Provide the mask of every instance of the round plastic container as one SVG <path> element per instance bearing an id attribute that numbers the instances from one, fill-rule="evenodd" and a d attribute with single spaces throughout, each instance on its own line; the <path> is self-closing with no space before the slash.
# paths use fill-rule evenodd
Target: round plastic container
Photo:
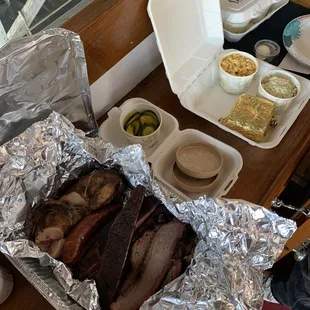
<path id="1" fill-rule="evenodd" d="M 272 70 L 263 75 L 260 79 L 259 83 L 258 92 L 258 96 L 262 97 L 271 101 L 275 103 L 276 109 L 277 112 L 280 113 L 286 110 L 289 106 L 299 94 L 301 89 L 301 86 L 298 80 L 291 74 L 285 71 L 281 70 Z M 273 76 L 273 75 L 286 77 L 287 78 L 297 87 L 297 95 L 291 98 L 279 98 L 274 96 L 270 94 L 266 91 L 264 89 L 262 86 L 262 82 L 265 78 L 269 76 Z"/>
<path id="2" fill-rule="evenodd" d="M 230 52 L 225 54 L 221 57 L 219 61 L 220 79 L 220 84 L 223 90 L 228 93 L 231 94 L 238 95 L 236 94 L 241 94 L 247 91 L 254 77 L 258 70 L 259 66 L 258 62 L 255 57 L 254 57 L 250 54 L 244 52 L 234 51 L 235 52 Z M 256 67 L 256 71 L 251 75 L 245 76 L 235 76 L 228 73 L 222 68 L 221 63 L 223 59 L 234 54 L 238 54 L 247 58 L 251 60 L 255 63 Z"/>
<path id="3" fill-rule="evenodd" d="M 173 177 L 177 185 L 183 190 L 190 193 L 198 193 L 202 194 L 203 193 L 207 194 L 210 189 L 214 184 L 217 178 L 217 176 L 215 176 L 211 178 L 203 179 L 199 179 L 191 177 L 182 172 L 178 167 L 176 161 L 173 165 L 172 171 Z"/>
<path id="4" fill-rule="evenodd" d="M 213 177 L 218 174 L 223 164 L 223 159 L 221 153 L 217 149 L 212 146 L 208 145 L 204 143 L 189 143 L 179 147 L 176 153 L 176 162 L 179 169 L 185 174 L 193 178 L 204 179 Z"/>
<path id="5" fill-rule="evenodd" d="M 1 266 L 0 267 L 0 304 L 4 303 L 11 293 L 11 292 L 13 288 L 13 278 L 9 271 L 6 270 L 6 269 Z"/>
<path id="6" fill-rule="evenodd" d="M 275 42 L 274 41 L 265 39 L 266 40 L 261 40 L 256 43 L 254 47 L 254 50 L 256 57 L 257 58 L 267 62 L 271 62 L 274 58 L 278 56 L 280 52 L 280 46 Z"/>
<path id="7" fill-rule="evenodd" d="M 162 125 L 162 116 L 159 110 L 152 105 L 143 102 L 139 103 L 136 103 L 133 105 L 126 108 L 126 107 L 122 110 L 120 118 L 120 126 L 122 131 L 125 135 L 129 143 L 134 144 L 140 144 L 145 148 L 150 148 L 155 144 L 156 144 L 159 138 Z M 136 112 L 143 112 L 148 110 L 151 111 L 155 113 L 159 121 L 159 125 L 155 132 L 149 135 L 145 136 L 135 136 L 131 135 L 124 130 L 124 125 L 127 119 Z"/>

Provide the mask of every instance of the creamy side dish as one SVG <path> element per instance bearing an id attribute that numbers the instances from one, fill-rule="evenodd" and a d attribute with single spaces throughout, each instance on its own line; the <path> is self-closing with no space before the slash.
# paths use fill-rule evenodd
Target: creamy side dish
<path id="1" fill-rule="evenodd" d="M 292 81 L 288 78 L 283 76 L 272 75 L 267 77 L 262 81 L 262 86 L 265 91 L 271 95 L 278 98 L 291 98 L 297 95 L 297 88 Z"/>
<path id="2" fill-rule="evenodd" d="M 236 53 L 228 56 L 223 59 L 220 64 L 223 70 L 228 73 L 234 76 L 248 76 L 254 74 L 256 70 L 256 66 L 253 60 L 250 59 L 242 55 Z"/>

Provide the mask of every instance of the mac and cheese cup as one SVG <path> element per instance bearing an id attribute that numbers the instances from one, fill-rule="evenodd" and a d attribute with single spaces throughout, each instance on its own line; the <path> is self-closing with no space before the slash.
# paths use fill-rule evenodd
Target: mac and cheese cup
<path id="1" fill-rule="evenodd" d="M 221 57 L 219 61 L 220 79 L 220 85 L 224 91 L 230 94 L 236 94 L 234 95 L 245 93 L 249 87 L 254 77 L 258 70 L 259 66 L 258 62 L 255 57 L 249 54 L 244 52 L 235 51 L 227 53 Z"/>

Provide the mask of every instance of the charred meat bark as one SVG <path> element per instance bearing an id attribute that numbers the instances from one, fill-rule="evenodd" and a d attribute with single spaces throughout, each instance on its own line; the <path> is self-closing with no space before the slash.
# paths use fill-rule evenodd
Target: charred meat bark
<path id="1" fill-rule="evenodd" d="M 60 199 L 64 201 L 72 204 L 76 204 L 87 205 L 90 211 L 96 210 L 108 204 L 119 195 L 123 193 L 124 187 L 124 180 L 122 176 L 115 171 L 111 170 L 95 170 L 90 174 L 77 181 L 77 183 L 70 189 L 66 195 Z"/>
<path id="2" fill-rule="evenodd" d="M 178 221 L 173 221 L 169 223 L 162 225 L 157 231 L 153 239 L 141 269 L 141 275 L 126 292 L 119 296 L 116 301 L 111 304 L 111 310 L 136 310 L 142 305 L 145 300 L 155 293 L 164 279 L 169 269 L 169 263 L 175 249 L 179 241 L 182 237 L 185 231 L 186 225 Z"/>
<path id="3" fill-rule="evenodd" d="M 97 281 L 99 292 L 101 305 L 105 308 L 109 306 L 113 299 L 120 282 L 123 271 L 126 261 L 140 211 L 143 201 L 145 193 L 145 187 L 138 185 L 132 192 L 123 209 L 116 218 L 110 229 L 108 239 L 102 255 L 101 264 L 98 281 Z"/>
<path id="4" fill-rule="evenodd" d="M 73 226 L 79 222 L 86 214 L 87 210 L 85 207 L 71 205 L 67 204 L 57 201 L 52 200 L 44 203 L 38 210 L 35 214 L 37 218 L 33 220 L 36 222 L 35 238 L 35 242 L 38 247 L 43 251 L 45 251 L 55 258 L 59 257 L 63 243 L 64 243 L 62 239 L 66 236 Z"/>
<path id="5" fill-rule="evenodd" d="M 111 204 L 95 212 L 90 213 L 75 226 L 66 239 L 63 249 L 62 254 L 62 258 L 63 262 L 67 264 L 72 266 L 77 263 L 80 258 L 84 252 L 85 246 L 89 239 L 105 225 L 110 222 L 115 215 L 121 210 L 122 206 L 121 204 Z"/>

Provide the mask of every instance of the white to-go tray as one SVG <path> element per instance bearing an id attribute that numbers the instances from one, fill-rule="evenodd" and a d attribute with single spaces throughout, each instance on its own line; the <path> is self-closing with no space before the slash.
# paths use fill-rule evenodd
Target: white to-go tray
<path id="1" fill-rule="evenodd" d="M 162 116 L 162 125 L 159 140 L 152 148 L 144 150 L 148 161 L 152 164 L 152 168 L 155 176 L 162 184 L 171 189 L 181 197 L 186 200 L 194 199 L 198 197 L 202 194 L 206 194 L 212 197 L 221 197 L 227 194 L 238 178 L 238 174 L 243 166 L 243 161 L 239 152 L 233 148 L 197 130 L 191 129 L 180 131 L 178 121 L 170 114 L 158 108 L 161 112 Z M 214 184 L 209 188 L 207 192 L 199 194 L 194 194 L 186 192 L 179 188 L 174 181 L 172 174 L 172 169 L 178 147 L 184 144 L 193 142 L 205 142 L 217 148 L 221 153 L 223 157 L 223 166 Z M 121 130 L 119 122 L 122 109 L 131 105 L 143 102 L 152 105 L 150 102 L 140 98 L 132 98 L 127 101 L 119 108 L 112 108 L 108 114 L 108 118 L 100 127 L 100 135 L 103 139 L 112 143 L 118 147 L 123 147 L 129 144 L 127 138 Z"/>
<path id="2" fill-rule="evenodd" d="M 301 92 L 290 107 L 278 117 L 278 126 L 270 131 L 264 142 L 257 143 L 222 125 L 218 119 L 228 116 L 238 96 L 226 94 L 219 85 L 219 59 L 224 52 L 223 48 L 224 38 L 220 5 L 218 0 L 195 0 L 191 1 L 185 0 L 149 0 L 148 11 L 154 30 L 157 39 L 157 43 L 162 56 L 168 78 L 173 92 L 178 95 L 181 103 L 185 108 L 244 140 L 254 146 L 266 149 L 273 148 L 279 144 L 307 103 L 310 97 L 310 81 L 296 75 L 301 84 Z M 265 72 L 277 68 L 265 62 L 258 60 L 260 68 L 250 88 L 247 93 L 253 95 L 257 94 L 259 79 Z"/>
<path id="3" fill-rule="evenodd" d="M 226 39 L 230 42 L 236 42 L 240 41 L 243 37 L 257 28 L 257 27 L 270 18 L 283 7 L 289 3 L 289 0 L 284 0 L 286 1 L 280 1 L 279 3 L 275 4 L 272 5 L 267 13 L 267 15 L 259 19 L 259 18 L 255 20 L 255 22 L 251 25 L 245 25 L 244 27 L 244 31 L 242 32 L 233 32 L 234 28 L 232 25 L 227 24 L 225 27 L 225 22 L 223 26 L 224 28 L 224 35 Z M 239 29 L 239 26 L 235 27 Z"/>
<path id="4" fill-rule="evenodd" d="M 192 112 L 200 116 L 213 123 L 224 130 L 229 132 L 248 142 L 251 145 L 266 149 L 273 148 L 279 144 L 307 103 L 310 98 L 310 81 L 297 75 L 294 75 L 299 81 L 301 85 L 301 91 L 299 95 L 286 111 L 281 114 L 277 114 L 278 125 L 268 133 L 264 142 L 255 142 L 247 138 L 239 133 L 228 128 L 220 123 L 219 119 L 228 116 L 238 96 L 239 95 L 231 95 L 224 92 L 219 84 L 219 67 L 218 62 L 222 54 L 227 52 L 227 50 L 219 54 L 213 63 L 207 68 L 184 94 L 180 99 L 183 106 Z M 259 65 L 259 70 L 246 94 L 256 96 L 260 77 L 268 71 L 279 68 L 258 59 Z"/>

